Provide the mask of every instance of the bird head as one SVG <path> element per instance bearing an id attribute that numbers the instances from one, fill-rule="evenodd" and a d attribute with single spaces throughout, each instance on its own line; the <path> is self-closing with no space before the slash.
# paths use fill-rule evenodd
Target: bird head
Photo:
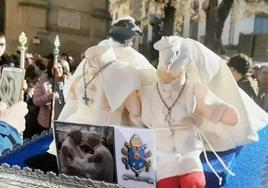
<path id="1" fill-rule="evenodd" d="M 137 36 L 143 36 L 143 34 L 141 30 L 135 23 L 135 19 L 129 16 L 128 16 L 117 19 L 113 22 L 111 28 L 110 33 L 110 37 L 117 42 L 127 45 L 131 44 L 132 39 Z"/>

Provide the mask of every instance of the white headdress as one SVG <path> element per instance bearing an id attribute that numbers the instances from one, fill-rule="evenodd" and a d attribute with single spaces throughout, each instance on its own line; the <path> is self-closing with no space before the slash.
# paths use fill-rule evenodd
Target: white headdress
<path id="1" fill-rule="evenodd" d="M 123 16 L 125 17 L 121 17 L 114 21 L 113 21 L 111 25 L 113 26 L 114 25 L 121 21 L 127 21 L 127 20 L 131 21 L 135 23 L 135 19 L 133 17 L 129 16 Z"/>
<path id="2" fill-rule="evenodd" d="M 159 51 L 159 59 L 158 70 L 163 70 L 172 75 L 176 78 L 180 72 L 185 69 L 187 65 L 191 62 L 192 57 L 191 52 L 190 45 L 186 39 L 179 37 L 175 36 L 172 36 L 168 37 L 162 37 L 159 41 L 154 44 L 154 48 Z"/>

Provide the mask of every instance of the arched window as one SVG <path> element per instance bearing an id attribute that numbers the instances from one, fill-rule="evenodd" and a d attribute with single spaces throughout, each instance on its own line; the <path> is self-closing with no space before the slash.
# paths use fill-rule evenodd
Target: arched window
<path id="1" fill-rule="evenodd" d="M 6 14 L 5 8 L 6 10 L 5 4 L 5 0 L 0 0 L 0 33 L 5 33 L 5 12 Z"/>

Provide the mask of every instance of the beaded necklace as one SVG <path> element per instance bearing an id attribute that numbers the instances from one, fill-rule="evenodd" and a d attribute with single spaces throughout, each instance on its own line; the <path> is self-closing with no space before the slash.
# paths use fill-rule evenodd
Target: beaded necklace
<path id="1" fill-rule="evenodd" d="M 168 126 L 171 126 L 172 121 L 171 117 L 171 113 L 173 108 L 180 97 L 185 87 L 187 80 L 186 80 L 177 96 L 171 105 L 169 106 L 163 98 L 163 97 L 160 91 L 159 87 L 159 83 L 157 83 L 157 86 L 156 84 L 158 94 L 162 102 L 166 108 L 168 112 L 165 116 L 165 121 L 169 122 L 168 123 Z"/>
<path id="2" fill-rule="evenodd" d="M 84 63 L 83 68 L 83 74 L 84 90 L 84 97 L 83 95 L 82 100 L 84 100 L 86 105 L 88 105 L 88 103 L 90 100 L 90 99 L 87 94 L 87 88 L 90 83 L 98 76 L 98 74 L 110 65 L 116 61 L 112 61 L 106 64 L 102 67 L 94 74 L 93 74 L 92 78 L 90 78 L 87 82 L 86 79 L 85 75 L 86 71 L 85 68 L 87 63 Z"/>

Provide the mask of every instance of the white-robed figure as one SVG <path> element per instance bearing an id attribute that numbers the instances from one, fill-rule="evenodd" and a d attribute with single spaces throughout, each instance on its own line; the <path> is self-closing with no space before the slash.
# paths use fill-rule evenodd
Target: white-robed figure
<path id="1" fill-rule="evenodd" d="M 89 48 L 84 55 L 86 56 L 67 84 L 67 91 L 64 89 L 64 94 L 67 100 L 65 105 L 58 119 L 58 120 L 62 121 L 78 123 L 104 125 L 125 125 L 132 124 L 134 123 L 127 120 L 131 119 L 133 120 L 140 115 L 140 104 L 137 93 L 140 88 L 140 83 L 137 72 L 130 66 L 126 63 L 118 62 L 113 49 L 102 46 L 95 46 Z M 129 117 L 124 116 L 125 109 L 128 113 Z"/>
<path id="2" fill-rule="evenodd" d="M 157 160 L 157 171 L 158 187 L 163 188 L 192 188 L 196 187 L 200 188 L 205 186 L 205 179 L 202 168 L 202 165 L 199 157 L 201 152 L 205 150 L 204 148 L 202 131 L 199 129 L 204 119 L 207 119 L 215 124 L 219 122 L 230 125 L 236 125 L 239 120 L 239 115 L 235 107 L 223 101 L 210 91 L 210 89 L 200 82 L 191 80 L 186 73 L 187 66 L 192 63 L 191 58 L 191 46 L 187 40 L 175 36 L 173 37 L 164 37 L 154 45 L 154 49 L 159 50 L 159 62 L 157 70 L 158 82 L 150 86 L 147 86 L 142 89 L 142 119 L 146 126 L 154 130 L 156 138 Z"/>
<path id="3" fill-rule="evenodd" d="M 155 69 L 144 56 L 131 47 L 133 38 L 142 34 L 141 30 L 135 25 L 135 20 L 129 16 L 119 18 L 119 19 L 113 22 L 109 38 L 100 42 L 98 46 L 106 49 L 113 48 L 113 53 L 107 53 L 106 58 L 110 61 L 114 58 L 122 67 L 118 70 L 109 71 L 109 77 L 113 79 L 108 79 L 103 83 L 106 83 L 105 89 L 112 112 L 114 111 L 122 101 L 125 96 L 128 96 L 128 88 L 135 87 L 138 91 L 141 84 L 141 86 L 153 84 L 156 80 L 156 74 Z M 95 118 L 88 122 L 89 115 L 84 113 L 79 115 L 81 120 L 75 120 L 73 113 L 77 110 L 77 100 L 75 100 L 73 96 L 74 90 L 78 90 L 77 78 L 82 76 L 85 62 L 88 58 L 87 56 L 80 64 L 74 74 L 65 85 L 64 90 L 64 95 L 66 104 L 58 120 L 84 122 L 82 123 L 108 124 L 106 123 L 127 124 L 128 122 L 111 121 L 115 117 L 109 117 L 109 121 L 105 120 L 102 116 L 91 115 Z M 133 122 L 137 125 L 141 124 L 139 117 L 131 116 Z M 134 80 L 134 74 L 137 80 L 130 82 L 126 79 L 130 79 Z M 88 56 L 93 56 L 87 51 L 85 55 Z M 83 111 L 87 111 L 90 109 L 85 107 Z M 93 87 L 91 83 L 87 88 Z M 137 103 L 136 99 L 131 102 Z M 111 95 L 118 96 L 111 98 Z M 117 98 L 121 98 L 119 103 Z M 87 103 L 92 103 L 94 99 Z M 105 109 L 106 113 L 110 110 Z M 96 110 L 99 108 L 96 104 Z M 129 78 L 131 74 L 133 78 Z M 133 84 L 140 86 L 132 86 Z M 83 89 L 83 85 L 79 90 Z M 114 112 L 112 116 L 116 116 Z M 69 117 L 71 114 L 72 118 Z M 87 119 L 87 121 L 82 120 Z"/>
<path id="4" fill-rule="evenodd" d="M 61 121 L 86 124 L 103 125 L 140 125 L 141 104 L 138 96 L 138 92 L 141 86 L 137 71 L 127 63 L 117 61 L 114 51 L 112 47 L 98 46 L 92 46 L 85 53 L 85 57 L 78 67 L 75 72 L 66 84 L 64 89 L 65 105 L 57 120 Z M 49 153 L 56 154 L 54 141 L 50 146 Z"/>
<path id="5" fill-rule="evenodd" d="M 125 68 L 120 67 L 120 72 L 114 70 L 109 73 L 111 79 L 107 79 L 107 82 L 105 92 L 115 97 L 110 99 L 108 94 L 106 97 L 110 105 L 110 110 L 107 104 L 105 110 L 101 109 L 96 105 L 95 110 L 104 112 L 109 115 L 106 120 L 103 116 L 98 116 L 93 112 L 91 116 L 88 111 L 92 112 L 90 108 L 81 107 L 80 103 L 73 94 L 78 85 L 76 81 L 82 75 L 86 58 L 81 62 L 74 74 L 65 85 L 64 90 L 64 95 L 66 103 L 58 119 L 61 121 L 67 121 L 89 123 L 104 125 L 111 124 L 119 125 L 132 123 L 136 125 L 142 124 L 140 120 L 140 103 L 137 91 L 140 90 L 140 86 L 149 85 L 156 81 L 156 76 L 155 69 L 144 56 L 131 47 L 133 38 L 142 34 L 141 30 L 135 25 L 135 20 L 129 16 L 120 18 L 113 22 L 109 38 L 100 42 L 98 45 L 103 48 L 113 48 L 112 57 L 116 59 L 116 62 Z M 120 108 L 119 112 L 114 110 L 123 103 L 123 99 L 127 96 L 129 100 L 124 104 L 127 106 L 136 106 L 133 110 L 133 115 L 129 114 L 129 112 L 123 115 L 121 113 L 123 109 Z M 128 92 L 132 87 L 136 89 L 135 93 L 129 94 Z M 50 151 L 50 152 L 55 153 L 56 152 L 51 150 L 55 146 L 50 146 Z M 133 82 L 128 80 L 130 76 L 133 77 Z M 84 95 L 84 99 L 88 101 L 87 96 Z M 119 122 L 118 116 L 122 117 Z M 109 57 L 109 61 L 112 61 L 111 57 Z M 87 103 L 92 103 L 94 99 Z M 111 115 L 110 111 L 113 111 L 112 116 Z M 129 117 L 132 121 L 128 121 Z M 92 119 L 88 118 L 92 116 Z M 85 113 L 80 113 L 82 111 Z"/>

